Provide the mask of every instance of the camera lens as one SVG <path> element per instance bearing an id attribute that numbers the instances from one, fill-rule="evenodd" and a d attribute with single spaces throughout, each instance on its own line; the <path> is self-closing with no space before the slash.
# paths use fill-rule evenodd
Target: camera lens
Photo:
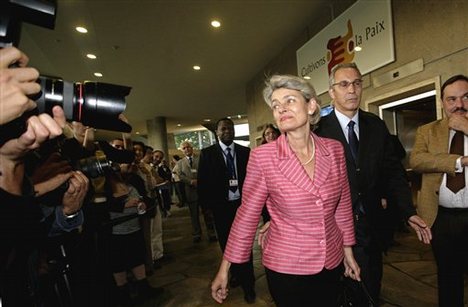
<path id="1" fill-rule="evenodd" d="M 112 167 L 109 161 L 104 157 L 98 157 L 94 156 L 87 158 L 81 159 L 77 162 L 76 169 L 79 170 L 87 176 L 91 178 L 96 178 L 102 176 L 111 171 L 113 171 Z"/>
<path id="2" fill-rule="evenodd" d="M 105 83 L 91 82 L 80 82 L 72 83 L 56 78 L 51 78 L 42 76 L 37 80 L 41 86 L 41 92 L 38 96 L 33 98 L 37 101 L 39 113 L 52 113 L 52 109 L 56 104 L 63 108 L 67 120 L 72 121 L 79 121 L 85 125 L 100 129 L 125 132 L 130 132 L 132 128 L 127 123 L 123 122 L 118 118 L 119 114 L 123 113 L 126 107 L 125 98 L 130 92 L 131 88 L 129 87 Z"/>

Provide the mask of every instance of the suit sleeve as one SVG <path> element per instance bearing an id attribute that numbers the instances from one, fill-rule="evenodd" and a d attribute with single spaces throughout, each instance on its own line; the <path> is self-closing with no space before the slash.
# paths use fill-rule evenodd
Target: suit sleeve
<path id="1" fill-rule="evenodd" d="M 206 150 L 202 150 L 200 154 L 199 162 L 198 166 L 197 175 L 197 187 L 198 197 L 199 203 L 209 206 L 208 200 L 209 190 L 208 192 L 209 186 L 209 163 L 208 156 Z"/>
<path id="2" fill-rule="evenodd" d="M 249 159 L 247 167 L 247 172 L 243 187 L 242 203 L 238 210 L 231 229 L 224 255 L 225 259 L 233 263 L 243 263 L 248 261 L 249 259 L 262 210 L 268 195 L 268 190 L 266 184 L 265 178 L 257 152 L 253 151 Z"/>
<path id="3" fill-rule="evenodd" d="M 184 160 L 180 160 L 177 164 L 178 166 L 177 171 L 178 169 L 178 173 L 180 180 L 186 184 L 190 185 L 192 177 L 191 178 L 191 173 L 187 174 L 186 172 L 187 168 L 182 165 L 183 161 Z"/>
<path id="4" fill-rule="evenodd" d="M 384 172 L 383 172 L 385 180 L 384 181 L 385 194 L 395 203 L 407 219 L 416 213 L 416 211 L 412 200 L 412 196 L 406 172 L 400 160 L 397 156 L 388 130 L 385 126 L 383 136 L 385 138 L 384 147 L 384 159 L 383 164 Z"/>
<path id="5" fill-rule="evenodd" d="M 335 212 L 335 218 L 336 222 L 342 233 L 343 237 L 343 246 L 351 246 L 356 243 L 355 238 L 354 223 L 350 190 L 347 172 L 346 162 L 343 148 L 340 143 L 340 149 L 337 154 L 338 158 L 338 164 L 340 175 L 341 196 Z"/>
<path id="6" fill-rule="evenodd" d="M 416 134 L 415 141 L 409 161 L 411 168 L 420 173 L 447 173 L 451 175 L 455 175 L 456 161 L 459 157 L 459 155 L 450 154 L 447 152 L 443 152 L 433 153 L 429 152 L 429 140 L 430 130 L 424 127 L 418 127 Z"/>

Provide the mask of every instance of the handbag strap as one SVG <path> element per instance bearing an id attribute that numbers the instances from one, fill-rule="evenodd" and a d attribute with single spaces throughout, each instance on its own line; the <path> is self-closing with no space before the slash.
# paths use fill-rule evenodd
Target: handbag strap
<path id="1" fill-rule="evenodd" d="M 362 289 L 362 290 L 366 296 L 369 302 L 369 307 L 373 307 L 377 306 L 369 293 L 367 288 L 364 282 L 360 281 L 358 282 Z"/>

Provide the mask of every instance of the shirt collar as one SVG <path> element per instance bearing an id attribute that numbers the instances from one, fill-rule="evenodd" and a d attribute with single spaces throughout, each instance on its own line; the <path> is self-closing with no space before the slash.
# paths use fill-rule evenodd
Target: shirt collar
<path id="1" fill-rule="evenodd" d="M 222 152 L 226 152 L 226 148 L 229 148 L 227 147 L 231 148 L 231 153 L 235 152 L 234 151 L 234 142 L 233 142 L 228 146 L 224 144 L 224 143 L 220 141 L 219 144 L 221 148 L 224 151 Z"/>
<path id="2" fill-rule="evenodd" d="M 355 122 L 355 131 L 356 129 L 358 134 L 359 130 L 359 111 L 357 112 L 356 113 L 351 119 L 342 113 L 340 112 L 335 108 L 335 113 L 338 120 L 340 124 L 342 130 L 345 135 L 347 135 L 347 128 L 348 124 L 351 120 Z"/>

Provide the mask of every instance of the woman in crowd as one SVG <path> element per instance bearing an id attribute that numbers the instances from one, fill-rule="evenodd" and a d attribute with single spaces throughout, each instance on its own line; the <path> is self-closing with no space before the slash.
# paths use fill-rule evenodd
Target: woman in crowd
<path id="1" fill-rule="evenodd" d="M 276 140 L 281 134 L 281 133 L 278 128 L 277 128 L 272 124 L 267 124 L 263 132 L 262 137 L 262 144 L 264 144 L 272 142 Z"/>
<path id="2" fill-rule="evenodd" d="M 270 143 L 276 140 L 281 134 L 280 130 L 270 123 L 271 124 L 267 124 L 262 134 L 262 144 Z M 270 216 L 266 207 L 265 205 L 262 210 L 262 216 L 263 222 L 264 224 L 268 222 L 270 220 Z"/>
<path id="3" fill-rule="evenodd" d="M 355 242 L 351 202 L 343 146 L 334 140 L 319 137 L 312 132 L 311 125 L 315 125 L 320 117 L 320 107 L 318 98 L 312 86 L 301 78 L 293 76 L 276 75 L 267 80 L 264 92 L 265 101 L 271 108 L 277 125 L 283 134 L 274 142 L 260 146 L 251 152 L 247 169 L 247 175 L 244 183 L 242 203 L 235 218 L 221 265 L 211 287 L 213 298 L 220 303 L 228 297 L 228 274 L 231 263 L 243 263 L 249 259 L 261 211 L 265 203 L 271 216 L 271 225 L 264 239 L 262 259 L 270 292 L 277 306 L 335 306 L 340 292 L 340 278 L 342 274 L 360 281 L 360 270 L 354 258 L 351 247 Z"/>

